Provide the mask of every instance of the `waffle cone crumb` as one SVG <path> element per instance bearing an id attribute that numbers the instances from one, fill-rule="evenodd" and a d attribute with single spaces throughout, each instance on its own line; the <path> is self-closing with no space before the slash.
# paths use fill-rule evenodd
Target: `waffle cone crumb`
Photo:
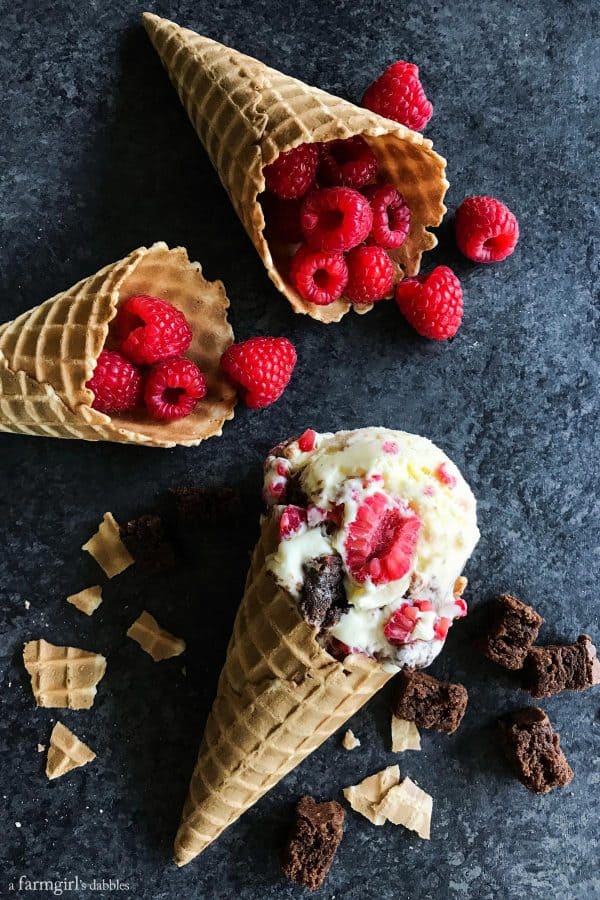
<path id="1" fill-rule="evenodd" d="M 120 528 L 111 512 L 106 512 L 96 533 L 83 545 L 82 549 L 90 554 L 104 571 L 109 579 L 121 573 L 134 563 L 133 558 L 123 543 L 120 536 Z"/>
<path id="2" fill-rule="evenodd" d="M 95 759 L 96 755 L 86 744 L 81 741 L 65 726 L 58 721 L 54 727 L 50 737 L 46 768 L 46 774 L 49 780 L 58 778 L 75 768 L 83 766 Z"/>
<path id="3" fill-rule="evenodd" d="M 180 655 L 185 651 L 186 645 L 185 641 L 174 636 L 160 627 L 155 619 L 145 610 L 130 627 L 127 632 L 127 636 L 137 642 L 143 650 L 149 654 L 155 662 Z"/>

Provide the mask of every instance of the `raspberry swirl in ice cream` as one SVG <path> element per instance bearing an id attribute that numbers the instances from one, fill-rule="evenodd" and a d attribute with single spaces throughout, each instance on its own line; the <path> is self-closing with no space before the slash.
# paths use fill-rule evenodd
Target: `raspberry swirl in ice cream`
<path id="1" fill-rule="evenodd" d="M 322 434 L 309 430 L 297 439 L 277 446 L 265 462 L 264 496 L 271 515 L 279 519 L 279 546 L 266 562 L 275 580 L 295 598 L 306 621 L 319 628 L 320 638 L 338 658 L 350 652 L 363 652 L 393 667 L 405 665 L 426 666 L 439 654 L 452 621 L 467 614 L 459 577 L 478 540 L 475 497 L 456 466 L 436 445 L 421 436 L 380 428 Z"/>

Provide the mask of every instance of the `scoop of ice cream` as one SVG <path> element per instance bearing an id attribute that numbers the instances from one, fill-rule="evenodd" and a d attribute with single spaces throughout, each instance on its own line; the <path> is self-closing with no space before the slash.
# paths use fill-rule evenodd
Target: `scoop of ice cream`
<path id="1" fill-rule="evenodd" d="M 466 605 L 454 587 L 478 540 L 475 497 L 456 466 L 436 445 L 421 436 L 380 428 L 321 434 L 311 431 L 274 449 L 266 460 L 264 494 L 271 515 L 279 517 L 279 546 L 267 561 L 274 579 L 300 602 L 302 598 L 307 568 L 315 559 L 338 555 L 348 604 L 324 637 L 343 649 L 364 652 L 391 665 L 428 665 L 441 649 L 452 621 L 466 614 Z"/>

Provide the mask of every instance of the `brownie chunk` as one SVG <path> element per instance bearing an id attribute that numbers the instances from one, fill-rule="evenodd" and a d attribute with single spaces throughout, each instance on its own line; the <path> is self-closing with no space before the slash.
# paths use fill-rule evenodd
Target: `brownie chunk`
<path id="1" fill-rule="evenodd" d="M 573 779 L 573 773 L 560 746 L 560 736 L 554 730 L 545 712 L 539 707 L 530 707 L 519 710 L 500 720 L 499 726 L 506 754 L 516 771 L 519 778 L 528 789 L 539 794 L 545 794 L 556 787 L 568 784 Z"/>
<path id="2" fill-rule="evenodd" d="M 233 489 L 225 487 L 215 488 L 191 487 L 170 488 L 169 493 L 174 502 L 176 515 L 180 523 L 186 527 L 195 527 L 206 524 L 213 525 L 239 519 L 241 512 L 241 501 L 238 492 Z"/>
<path id="3" fill-rule="evenodd" d="M 463 685 L 439 681 L 439 680 L 407 666 L 401 670 L 396 680 L 395 694 L 392 701 L 392 710 L 396 717 L 414 722 L 419 727 L 448 733 L 452 733 L 459 727 L 466 709 L 468 698 L 467 690 Z"/>
<path id="4" fill-rule="evenodd" d="M 177 558 L 173 547 L 167 535 L 161 518 L 157 515 L 149 514 L 132 520 L 120 528 L 120 537 L 133 558 L 143 569 L 154 574 L 172 569 L 177 563 Z"/>
<path id="5" fill-rule="evenodd" d="M 574 644 L 566 645 L 556 645 L 531 648 L 526 660 L 524 670 L 524 686 L 535 698 L 546 697 L 564 691 L 581 691 L 600 683 L 600 663 L 597 657 L 596 648 L 588 635 L 581 635 Z"/>
<path id="6" fill-rule="evenodd" d="M 515 670 L 522 668 L 530 648 L 537 638 L 543 619 L 534 609 L 508 594 L 503 594 L 490 604 L 488 630 L 478 643 L 478 647 L 483 654 L 491 660 L 508 669 Z"/>
<path id="7" fill-rule="evenodd" d="M 320 556 L 304 565 L 304 583 L 299 603 L 300 612 L 307 623 L 320 628 L 330 628 L 339 621 L 342 612 L 347 606 L 344 583 L 344 575 L 342 559 L 338 554 Z"/>
<path id="8" fill-rule="evenodd" d="M 299 801 L 296 808 L 296 818 L 287 844 L 282 853 L 282 872 L 290 880 L 313 891 L 321 887 L 330 868 L 343 835 L 345 812 L 341 805 L 334 801 L 318 803 L 310 796 L 303 796 Z"/>

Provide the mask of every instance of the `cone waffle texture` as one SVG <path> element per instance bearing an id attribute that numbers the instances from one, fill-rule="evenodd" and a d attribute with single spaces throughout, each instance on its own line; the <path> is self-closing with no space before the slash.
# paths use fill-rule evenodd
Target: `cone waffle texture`
<path id="1" fill-rule="evenodd" d="M 232 418 L 236 395 L 219 368 L 220 356 L 233 339 L 227 316 L 228 302 L 222 282 L 208 282 L 202 277 L 200 264 L 190 263 L 183 247 L 171 250 L 162 242 L 148 248 L 139 248 L 120 261 L 112 264 L 10 322 L 0 326 L 0 431 L 55 437 L 114 441 L 160 447 L 193 446 L 210 436 L 220 434 L 225 420 Z M 207 376 L 208 393 L 189 417 L 164 424 L 152 419 L 143 411 L 111 417 L 92 409 L 93 394 L 86 386 L 107 339 L 110 323 L 122 301 L 138 292 L 162 297 L 185 314 L 193 330 L 193 342 L 187 354 Z"/>
<path id="2" fill-rule="evenodd" d="M 31 677 L 32 689 L 37 705 L 41 707 L 58 708 L 87 709 L 92 706 L 96 695 L 96 686 L 105 674 L 106 660 L 102 655 L 71 647 L 55 646 L 42 639 L 27 642 L 24 647 L 23 656 L 25 667 Z"/>
<path id="3" fill-rule="evenodd" d="M 50 743 L 47 756 L 46 775 L 51 780 L 60 777 L 75 768 L 83 766 L 95 759 L 96 755 L 86 744 L 81 741 L 65 726 L 57 721 L 50 736 Z"/>
<path id="4" fill-rule="evenodd" d="M 285 295 L 295 310 L 324 322 L 338 321 L 351 307 L 342 299 L 322 308 L 303 300 L 287 279 L 289 249 L 269 244 L 265 238 L 263 210 L 257 198 L 265 189 L 263 169 L 281 153 L 306 142 L 323 142 L 362 134 L 377 155 L 383 178 L 399 187 L 412 211 L 411 230 L 402 248 L 391 254 L 408 276 L 418 273 L 422 253 L 436 245 L 436 239 L 427 229 L 440 223 L 446 208 L 443 202 L 448 183 L 445 177 L 445 160 L 433 151 L 431 141 L 401 125 L 270 68 L 259 61 L 152 14 L 144 14 L 145 27 L 244 226 L 276 287 Z M 362 312 L 372 307 L 355 307 Z"/>
<path id="5" fill-rule="evenodd" d="M 127 631 L 127 636 L 137 642 L 142 649 L 150 655 L 155 662 L 181 655 L 186 649 L 185 641 L 174 636 L 160 627 L 154 617 L 144 610 Z"/>
<path id="6" fill-rule="evenodd" d="M 175 861 L 182 866 L 204 850 L 216 837 L 333 733 L 383 686 L 390 677 L 376 661 L 360 655 L 348 656 L 342 664 L 331 657 L 317 642 L 314 630 L 303 621 L 291 596 L 275 584 L 265 565 L 265 557 L 276 548 L 276 526 L 267 521 L 255 550 L 242 602 L 238 612 L 213 706 L 208 720 L 175 844 Z"/>

